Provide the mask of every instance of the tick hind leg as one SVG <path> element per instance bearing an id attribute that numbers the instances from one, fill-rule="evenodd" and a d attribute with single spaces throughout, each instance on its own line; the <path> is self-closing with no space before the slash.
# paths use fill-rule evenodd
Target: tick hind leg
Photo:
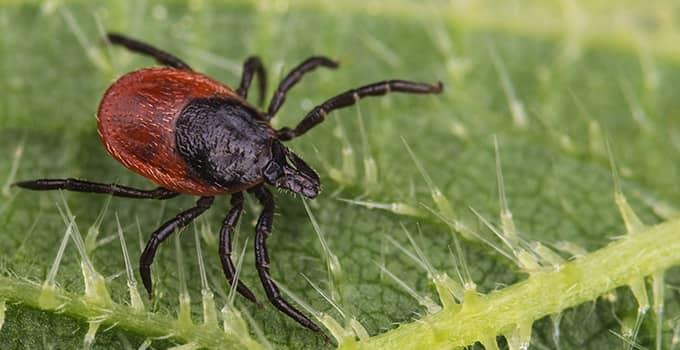
<path id="1" fill-rule="evenodd" d="M 363 97 L 384 95 L 390 92 L 398 92 L 416 94 L 433 94 L 440 93 L 443 89 L 443 84 L 440 82 L 434 85 L 401 80 L 390 80 L 375 83 L 352 89 L 331 98 L 312 109 L 294 129 L 287 128 L 283 128 L 277 131 L 280 140 L 286 141 L 302 135 L 323 121 L 328 113 L 334 110 L 339 109 L 353 105 Z"/>
<path id="2" fill-rule="evenodd" d="M 188 70 L 192 70 L 188 64 L 170 53 L 163 51 L 143 42 L 133 39 L 117 33 L 108 33 L 107 38 L 110 43 L 116 45 L 120 45 L 133 52 L 152 57 L 159 63 L 165 65 L 179 69 Z"/>
<path id="3" fill-rule="evenodd" d="M 239 192 L 233 194 L 231 198 L 231 203 L 232 207 L 223 222 L 223 225 L 220 231 L 220 237 L 219 254 L 225 276 L 233 288 L 235 282 L 236 284 L 236 290 L 243 296 L 249 300 L 257 304 L 258 303 L 252 291 L 239 280 L 235 278 L 236 270 L 231 258 L 232 246 L 232 236 L 236 225 L 243 209 L 243 194 Z"/>
<path id="4" fill-rule="evenodd" d="M 151 190 L 143 190 L 115 184 L 106 184 L 68 178 L 66 179 L 39 179 L 35 180 L 18 182 L 12 185 L 26 189 L 43 191 L 52 190 L 64 190 L 87 193 L 96 193 L 107 194 L 118 197 L 146 199 L 167 199 L 175 197 L 180 194 L 161 187 Z"/>
<path id="5" fill-rule="evenodd" d="M 140 258 L 139 267 L 140 273 L 144 286 L 147 291 L 150 299 L 153 295 L 152 283 L 150 267 L 153 262 L 158 246 L 171 235 L 175 231 L 184 227 L 207 210 L 212 204 L 215 198 L 211 197 L 202 197 L 197 201 L 195 206 L 180 213 L 172 219 L 166 222 L 151 235 Z"/>
<path id="6" fill-rule="evenodd" d="M 320 332 L 320 328 L 308 318 L 285 300 L 282 297 L 279 289 L 269 274 L 269 267 L 270 263 L 266 245 L 266 241 L 271 232 L 274 210 L 275 207 L 272 195 L 263 185 L 251 190 L 262 205 L 263 209 L 256 225 L 255 250 L 256 256 L 256 264 L 259 276 L 269 301 L 278 309 L 293 319 L 301 325 L 313 331 Z"/>
<path id="7" fill-rule="evenodd" d="M 257 76 L 259 93 L 258 100 L 258 105 L 262 106 L 264 102 L 266 92 L 267 78 L 266 71 L 259 56 L 252 56 L 247 58 L 243 66 L 243 71 L 239 88 L 235 92 L 245 99 L 247 99 L 249 88 L 253 79 Z"/>
<path id="8" fill-rule="evenodd" d="M 321 66 L 329 68 L 337 68 L 339 63 L 329 58 L 321 56 L 313 56 L 304 61 L 294 68 L 288 74 L 280 83 L 272 98 L 267 111 L 266 118 L 268 120 L 273 118 L 285 100 L 286 94 L 293 86 L 299 82 L 303 75 Z"/>

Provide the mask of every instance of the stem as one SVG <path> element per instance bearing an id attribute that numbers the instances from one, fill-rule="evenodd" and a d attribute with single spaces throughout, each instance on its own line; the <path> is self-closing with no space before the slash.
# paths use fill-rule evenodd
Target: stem
<path id="1" fill-rule="evenodd" d="M 499 291 L 465 302 L 459 310 L 446 308 L 435 314 L 427 316 L 418 321 L 402 325 L 398 328 L 357 343 L 357 349 L 448 349 L 470 345 L 479 340 L 511 332 L 519 325 L 530 323 L 545 316 L 559 313 L 566 309 L 595 299 L 606 292 L 680 263 L 680 218 L 645 229 L 633 235 L 627 235 L 620 240 L 577 260 L 564 264 L 559 271 L 536 273 L 531 275 L 524 281 Z"/>
<path id="2" fill-rule="evenodd" d="M 56 312 L 68 316 L 84 320 L 105 317 L 103 324 L 112 325 L 137 333 L 150 338 L 172 335 L 172 338 L 184 343 L 194 342 L 202 347 L 213 349 L 261 349 L 260 345 L 245 335 L 236 335 L 225 332 L 216 326 L 194 325 L 182 331 L 181 333 L 175 332 L 175 319 L 157 313 L 139 312 L 128 306 L 115 303 L 109 304 L 104 306 L 93 302 L 85 296 L 67 292 L 60 289 L 54 289 L 55 297 L 62 302 Z M 39 301 L 42 286 L 32 283 L 18 280 L 0 275 L 0 300 L 7 300 L 9 304 L 20 303 L 40 310 Z"/>

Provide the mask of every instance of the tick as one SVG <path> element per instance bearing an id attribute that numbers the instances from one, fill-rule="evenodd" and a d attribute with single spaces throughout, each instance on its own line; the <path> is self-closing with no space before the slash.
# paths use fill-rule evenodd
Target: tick
<path id="1" fill-rule="evenodd" d="M 174 232 L 186 226 L 209 208 L 217 195 L 231 195 L 231 208 L 224 219 L 220 232 L 219 253 L 225 277 L 243 297 L 257 304 L 256 295 L 244 284 L 235 278 L 235 267 L 232 260 L 232 234 L 243 209 L 245 191 L 254 195 L 263 208 L 256 224 L 254 246 L 257 271 L 267 297 L 275 307 L 309 330 L 321 331 L 317 325 L 283 298 L 269 271 L 270 262 L 266 242 L 271 233 L 275 204 L 267 184 L 312 199 L 320 193 L 320 179 L 316 172 L 282 143 L 301 136 L 322 122 L 331 111 L 353 105 L 363 97 L 384 95 L 390 92 L 422 94 L 436 94 L 442 91 L 443 83 L 429 84 L 400 80 L 386 80 L 351 89 L 329 99 L 314 108 L 293 128 L 274 129 L 270 123 L 284 102 L 288 91 L 307 73 L 319 67 L 338 68 L 338 62 L 323 56 L 310 57 L 294 68 L 281 81 L 266 110 L 260 110 L 247 101 L 248 90 L 254 78 L 258 78 L 259 104 L 263 105 L 266 86 L 266 72 L 259 57 L 252 56 L 245 60 L 239 87 L 235 90 L 205 75 L 194 71 L 181 59 L 147 44 L 118 34 L 110 33 L 106 37 L 111 44 L 120 45 L 133 52 L 151 57 L 165 67 L 144 68 L 124 75 L 109 87 L 101 100 L 97 114 L 97 129 L 101 141 L 110 155 L 129 169 L 143 176 L 159 186 L 151 191 L 114 184 L 99 183 L 74 179 L 41 179 L 15 183 L 20 187 L 33 190 L 65 190 L 90 193 L 99 193 L 128 198 L 165 200 L 184 194 L 200 197 L 194 206 L 178 214 L 152 233 L 140 258 L 139 273 L 150 298 L 153 294 L 150 268 L 158 247 Z"/>

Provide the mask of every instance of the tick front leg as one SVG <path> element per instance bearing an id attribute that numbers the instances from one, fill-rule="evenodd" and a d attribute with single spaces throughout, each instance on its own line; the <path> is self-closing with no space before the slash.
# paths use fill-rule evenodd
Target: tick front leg
<path id="1" fill-rule="evenodd" d="M 370 96 L 380 96 L 392 92 L 398 92 L 416 94 L 433 94 L 440 93 L 443 89 L 443 84 L 440 82 L 434 85 L 401 80 L 390 80 L 375 83 L 352 89 L 329 99 L 318 106 L 313 108 L 294 129 L 287 128 L 283 128 L 277 131 L 280 140 L 286 141 L 302 135 L 323 121 L 326 115 L 332 111 L 353 105 L 362 98 Z"/>
<path id="2" fill-rule="evenodd" d="M 107 38 L 110 43 L 114 45 L 120 45 L 133 52 L 148 56 L 154 58 L 158 63 L 179 69 L 192 71 L 191 70 L 190 66 L 180 59 L 173 55 L 143 42 L 115 33 L 108 33 Z"/>
<path id="3" fill-rule="evenodd" d="M 258 105 L 263 106 L 265 97 L 267 81 L 266 72 L 261 60 L 258 56 L 251 56 L 244 61 L 243 71 L 239 88 L 235 92 L 245 99 L 247 99 L 249 88 L 254 77 L 257 77 L 259 83 L 258 88 L 259 92 L 258 101 Z"/>
<path id="4" fill-rule="evenodd" d="M 244 285 L 241 281 L 235 278 L 235 267 L 231 258 L 232 246 L 232 241 L 231 241 L 234 229 L 238 221 L 243 208 L 243 202 L 244 198 L 242 192 L 232 194 L 231 203 L 232 207 L 223 222 L 223 225 L 220 231 L 220 237 L 219 254 L 225 276 L 232 287 L 236 282 L 236 288 L 239 293 L 247 299 L 258 305 L 256 298 L 250 289 Z"/>
<path id="5" fill-rule="evenodd" d="M 320 328 L 308 318 L 285 300 L 281 295 L 279 289 L 269 274 L 269 265 L 270 263 L 266 245 L 266 241 L 271 232 L 274 210 L 275 207 L 272 195 L 264 186 L 260 186 L 250 191 L 252 191 L 264 208 L 256 224 L 255 250 L 257 270 L 267 296 L 271 303 L 278 309 L 293 319 L 301 325 L 313 331 L 320 332 Z"/>
<path id="6" fill-rule="evenodd" d="M 107 194 L 118 197 L 146 199 L 157 199 L 161 200 L 175 197 L 180 194 L 160 187 L 153 190 L 143 190 L 115 184 L 106 184 L 68 178 L 66 179 L 41 179 L 14 183 L 13 185 L 22 188 L 41 191 L 54 190 L 65 190 L 77 192 Z"/>
<path id="7" fill-rule="evenodd" d="M 319 56 L 314 56 L 309 58 L 301 63 L 288 73 L 288 74 L 280 83 L 272 98 L 267 111 L 266 119 L 272 119 L 275 115 L 285 100 L 286 94 L 302 77 L 305 74 L 321 66 L 334 69 L 338 67 L 339 63 L 327 57 Z"/>
<path id="8" fill-rule="evenodd" d="M 148 293 L 149 297 L 152 298 L 153 294 L 151 274 L 150 267 L 153 262 L 158 246 L 172 234 L 177 230 L 184 227 L 207 210 L 212 204 L 215 198 L 211 197 L 201 197 L 197 202 L 195 206 L 178 214 L 177 216 L 165 223 L 152 234 L 140 258 L 139 269 L 143 284 Z"/>

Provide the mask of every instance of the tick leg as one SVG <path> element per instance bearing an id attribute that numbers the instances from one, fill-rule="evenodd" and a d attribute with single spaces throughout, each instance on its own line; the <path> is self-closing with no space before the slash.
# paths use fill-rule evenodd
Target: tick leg
<path id="1" fill-rule="evenodd" d="M 14 183 L 13 186 L 34 190 L 44 191 L 49 190 L 65 190 L 88 193 L 97 193 L 108 194 L 119 197 L 149 199 L 167 199 L 175 197 L 180 194 L 161 187 L 151 190 L 142 190 L 115 184 L 105 184 L 68 178 L 66 179 L 39 179 Z"/>
<path id="2" fill-rule="evenodd" d="M 237 282 L 237 291 L 247 299 L 257 304 L 257 301 L 253 293 L 239 280 L 235 280 L 235 267 L 231 258 L 232 246 L 231 237 L 234 231 L 234 228 L 238 221 L 243 208 L 243 195 L 240 191 L 231 195 L 231 202 L 232 207 L 223 222 L 223 225 L 220 231 L 220 239 L 219 254 L 225 276 L 232 286 Z"/>
<path id="3" fill-rule="evenodd" d="M 267 83 L 266 72 L 261 60 L 258 56 L 250 56 L 244 63 L 240 86 L 235 92 L 245 99 L 247 98 L 249 87 L 254 77 L 258 77 L 258 86 L 259 94 L 258 105 L 263 105 L 266 92 L 266 87 Z"/>
<path id="4" fill-rule="evenodd" d="M 251 190 L 262 205 L 263 209 L 256 225 L 255 250 L 256 256 L 256 264 L 259 276 L 267 296 L 271 303 L 278 309 L 293 319 L 301 325 L 311 330 L 319 332 L 320 328 L 308 318 L 285 300 L 282 297 L 278 288 L 269 273 L 269 265 L 270 263 L 266 245 L 266 240 L 271 232 L 274 210 L 275 207 L 272 195 L 264 186 L 260 186 Z"/>
<path id="5" fill-rule="evenodd" d="M 153 262 L 158 246 L 175 231 L 184 227 L 204 212 L 212 205 L 214 197 L 201 197 L 197 202 L 195 206 L 180 213 L 172 219 L 166 222 L 151 235 L 140 258 L 139 268 L 143 284 L 148 293 L 150 298 L 152 297 L 152 284 L 150 267 Z"/>
<path id="6" fill-rule="evenodd" d="M 293 129 L 287 128 L 283 128 L 277 131 L 280 140 L 286 141 L 302 135 L 323 121 L 326 115 L 333 110 L 339 109 L 353 105 L 363 97 L 384 95 L 390 92 L 399 92 L 417 94 L 433 94 L 440 93 L 443 89 L 443 84 L 440 82 L 434 85 L 401 80 L 390 80 L 375 83 L 352 89 L 329 99 L 311 110 L 297 126 Z"/>
<path id="7" fill-rule="evenodd" d="M 191 70 L 190 66 L 178 58 L 171 54 L 156 48 L 150 45 L 125 36 L 117 33 L 107 33 L 107 39 L 111 44 L 124 46 L 124 47 L 133 52 L 152 57 L 159 63 L 165 65 L 179 69 L 186 70 Z"/>
<path id="8" fill-rule="evenodd" d="M 304 61 L 288 73 L 288 74 L 280 83 L 272 98 L 266 114 L 265 118 L 269 120 L 273 118 L 285 100 L 286 93 L 300 80 L 303 75 L 315 69 L 320 66 L 331 68 L 337 68 L 339 63 L 329 58 L 321 56 L 313 56 Z"/>

